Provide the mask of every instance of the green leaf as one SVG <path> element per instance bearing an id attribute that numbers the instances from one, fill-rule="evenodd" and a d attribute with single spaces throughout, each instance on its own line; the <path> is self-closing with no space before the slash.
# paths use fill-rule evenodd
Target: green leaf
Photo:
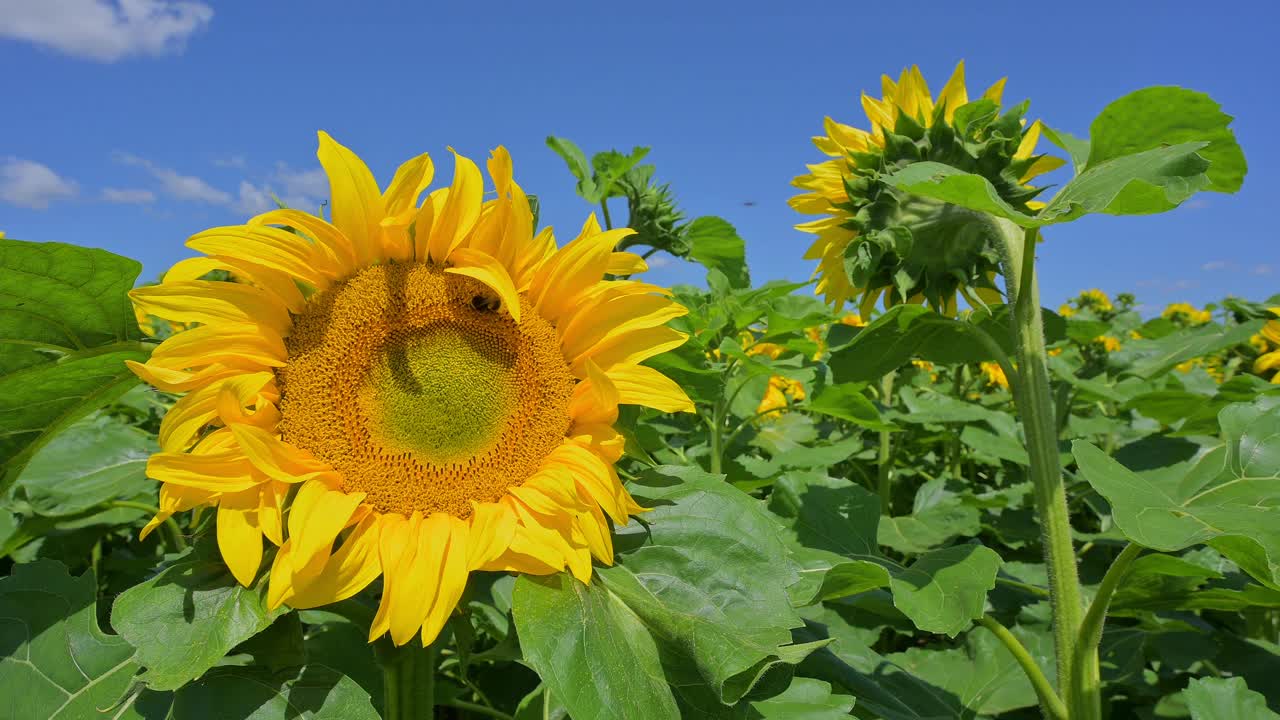
<path id="1" fill-rule="evenodd" d="M 991 182 L 981 175 L 968 173 L 943 163 L 927 161 L 911 163 L 897 172 L 880 177 L 882 181 L 891 186 L 911 193 L 940 200 L 957 206 L 1007 219 L 1023 227 L 1035 227 L 1037 223 L 1033 217 L 1019 211 L 1002 198 Z"/>
<path id="2" fill-rule="evenodd" d="M 875 430 L 892 429 L 894 425 L 882 421 L 879 412 L 871 401 L 864 393 L 866 385 L 859 383 L 841 383 L 827 386 L 809 401 L 807 407 L 810 411 L 850 422 L 860 426 Z"/>
<path id="3" fill-rule="evenodd" d="M 309 663 L 322 665 L 336 670 L 356 681 L 373 699 L 376 708 L 382 706 L 382 676 L 373 650 L 374 646 L 368 642 L 368 625 L 358 625 L 350 620 L 322 610 L 301 611 L 301 618 L 307 625 L 304 641 L 305 652 Z M 344 602 L 357 602 L 352 599 Z"/>
<path id="4" fill-rule="evenodd" d="M 731 288 L 748 288 L 750 284 L 749 272 L 745 259 L 745 244 L 733 225 L 718 217 L 710 216 L 702 216 L 694 219 L 683 228 L 685 238 L 689 245 L 689 258 L 701 264 L 710 270 L 718 270 L 725 274 Z"/>
<path id="5" fill-rule="evenodd" d="M 32 512 L 44 516 L 65 516 L 79 513 L 114 499 L 130 499 L 142 494 L 150 495 L 152 504 L 158 484 L 145 476 L 146 461 L 152 453 L 158 451 L 154 436 L 110 417 L 98 416 L 81 420 L 56 436 L 36 452 L 19 477 L 15 490 L 17 496 L 28 504 Z"/>
<path id="6" fill-rule="evenodd" d="M 266 628 L 287 609 L 267 610 L 265 574 L 253 587 L 242 587 L 225 567 L 214 540 L 206 535 L 193 548 L 177 558 L 154 577 L 127 590 L 116 598 L 112 610 L 112 626 L 138 650 L 138 659 L 147 670 L 141 679 L 153 690 L 173 690 L 202 675 L 235 646 Z"/>
<path id="7" fill-rule="evenodd" d="M 905 567 L 879 553 L 877 543 L 880 521 L 880 498 L 856 484 L 833 480 L 821 481 L 812 476 L 791 475 L 779 481 L 774 490 L 780 502 L 788 502 L 798 509 L 793 525 L 800 547 L 792 549 L 810 577 L 824 572 L 816 597 L 831 598 L 879 587 L 890 587 L 894 605 L 921 630 L 955 636 L 970 626 L 984 611 L 986 595 L 994 586 L 1001 559 L 993 550 L 976 544 L 963 544 L 927 552 Z"/>
<path id="8" fill-rule="evenodd" d="M 1245 344 L 1262 328 L 1264 321 L 1256 320 L 1224 329 L 1215 323 L 1174 333 L 1155 340 L 1132 341 L 1125 344 L 1122 349 L 1113 354 L 1112 359 L 1127 374 L 1150 379 L 1166 372 L 1183 362 L 1211 354 L 1223 349 Z"/>
<path id="9" fill-rule="evenodd" d="M 56 243 L 34 243 L 0 239 L 0 494 L 14 482 L 32 454 L 58 432 L 137 385 L 137 380 L 124 364 L 125 360 L 145 361 L 150 351 L 139 342 L 140 336 L 127 294 L 142 267 L 137 262 L 100 250 Z"/>
<path id="10" fill-rule="evenodd" d="M 809 678 L 796 677 L 784 692 L 769 699 L 752 702 L 751 706 L 759 715 L 760 720 L 843 720 L 847 718 L 855 703 L 854 698 L 846 695 L 834 694 L 829 683 Z"/>
<path id="11" fill-rule="evenodd" d="M 958 538 L 975 536 L 980 532 L 979 514 L 977 509 L 955 499 L 928 507 L 906 516 L 881 516 L 877 535 L 879 544 L 904 554 L 922 554 Z"/>
<path id="12" fill-rule="evenodd" d="M 800 580 L 797 567 L 789 561 L 781 527 L 759 502 L 714 476 L 692 468 L 668 466 L 650 469 L 630 489 L 642 506 L 654 508 L 643 516 L 647 528 L 636 523 L 616 529 L 617 566 L 599 571 L 606 587 L 621 597 L 656 637 L 672 683 L 678 686 L 700 684 L 710 688 L 718 701 L 731 705 L 749 693 L 771 667 L 797 662 L 812 649 L 792 645 L 791 629 L 803 624 L 791 604 L 786 588 Z"/>
<path id="13" fill-rule="evenodd" d="M 1098 164 L 1092 163 L 1078 176 L 1062 188 L 1036 217 L 1036 223 L 1044 225 L 1068 222 L 1088 213 L 1103 213 L 1117 215 L 1150 214 L 1171 210 L 1199 191 L 1208 188 L 1209 180 L 1205 174 L 1208 164 L 1197 152 L 1205 148 L 1206 142 L 1188 142 L 1115 158 Z"/>
<path id="14" fill-rule="evenodd" d="M 1088 167 L 1119 158 L 1167 146 L 1198 142 L 1208 143 L 1197 153 L 1210 163 L 1206 173 L 1209 180 L 1208 190 L 1232 193 L 1240 188 L 1247 170 L 1245 157 L 1228 126 L 1233 118 L 1223 112 L 1218 104 L 1206 94 L 1178 87 L 1162 86 L 1138 90 L 1110 103 L 1092 123 Z"/>
<path id="15" fill-rule="evenodd" d="M 173 693 L 143 692 L 121 716 L 121 720 L 380 720 L 368 694 L 353 680 L 324 665 L 311 665 L 274 673 L 260 667 L 217 667 Z"/>
<path id="16" fill-rule="evenodd" d="M 592 170 L 583 151 L 569 139 L 549 135 L 546 139 L 546 144 L 564 160 L 570 171 L 579 182 L 578 193 L 586 199 L 588 194 L 594 192 L 594 185 L 592 181 Z"/>
<path id="17" fill-rule="evenodd" d="M 526 662 L 536 671 L 553 694 L 576 720 L 625 719 L 636 717 L 678 719 L 680 715 L 663 671 L 655 641 L 641 621 L 627 605 L 597 580 L 585 585 L 563 573 L 544 577 L 520 576 L 515 584 L 513 612 Z"/>
<path id="18" fill-rule="evenodd" d="M 1041 122 L 1042 132 L 1047 140 L 1067 152 L 1070 156 L 1075 173 L 1079 174 L 1087 163 L 1090 150 L 1090 140 L 1075 137 L 1063 131 L 1053 129 Z"/>
<path id="19" fill-rule="evenodd" d="M 986 628 L 975 628 L 966 635 L 964 647 L 952 649 L 913 648 L 901 653 L 887 655 L 886 660 L 926 682 L 954 694 L 971 713 L 982 715 L 995 715 L 1036 705 L 1038 701 L 1033 688 L 1006 648 Z M 1052 682 L 1054 658 L 1051 638 L 1048 633 L 1020 626 L 1011 629 Z"/>
<path id="20" fill-rule="evenodd" d="M 941 363 L 966 363 L 990 360 L 995 358 L 973 341 L 968 328 L 961 322 L 941 315 L 921 305 L 904 304 L 893 307 L 860 331 L 847 346 L 832 353 L 828 363 L 837 382 L 871 382 L 907 363 L 914 357 Z"/>
<path id="21" fill-rule="evenodd" d="M 1278 720 L 1280 716 L 1268 709 L 1265 699 L 1261 694 L 1250 690 L 1242 677 L 1228 678 L 1201 678 L 1193 680 L 1183 693 L 1193 720 Z"/>
<path id="22" fill-rule="evenodd" d="M 115 705 L 129 687 L 138 667 L 133 649 L 122 637 L 106 635 L 99 629 L 95 601 L 97 584 L 91 571 L 75 579 L 61 563 L 44 559 L 34 563 L 14 565 L 11 576 L 0 579 L 0 692 L 8 717 L 71 720 L 95 716 L 103 709 Z"/>
<path id="23" fill-rule="evenodd" d="M 1076 441 L 1072 448 L 1082 476 L 1111 503 L 1115 523 L 1132 541 L 1155 550 L 1174 551 L 1202 543 L 1212 546 L 1266 586 L 1280 590 L 1280 412 L 1271 401 L 1249 405 L 1239 404 L 1226 407 L 1218 417 L 1226 440 L 1191 462 L 1140 473 L 1133 472 L 1085 441 Z"/>

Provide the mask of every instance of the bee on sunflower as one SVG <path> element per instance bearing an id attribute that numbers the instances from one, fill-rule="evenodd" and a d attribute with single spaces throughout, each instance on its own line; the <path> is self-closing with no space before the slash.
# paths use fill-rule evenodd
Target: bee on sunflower
<path id="1" fill-rule="evenodd" d="M 513 178 L 511 157 L 499 146 L 487 163 L 497 197 L 485 202 L 483 177 L 475 163 L 456 153 L 452 184 L 419 198 L 433 180 L 433 161 L 425 154 L 405 162 L 383 190 L 359 156 L 321 132 L 318 155 L 331 188 L 331 221 L 289 208 L 267 212 L 243 225 L 206 229 L 186 244 L 204 255 L 177 263 L 159 284 L 130 293 L 139 312 L 191 327 L 162 342 L 145 364 L 130 363 L 135 374 L 161 390 L 185 394 L 165 416 L 147 474 L 161 482 L 159 512 L 144 534 L 171 515 L 200 506 L 215 506 L 217 546 L 234 577 L 247 586 L 261 573 L 265 545 L 276 547 L 267 575 L 269 605 L 309 609 L 351 597 L 382 576 L 381 602 L 368 633 L 370 641 L 388 633 L 395 644 L 434 641 L 461 596 L 470 572 L 483 570 L 546 574 L 566 569 L 584 583 L 592 574 L 592 559 L 613 562 L 610 523 L 622 525 L 642 509 L 621 484 L 613 466 L 622 454 L 623 437 L 613 429 L 620 404 L 639 404 L 665 411 L 694 411 L 681 387 L 641 362 L 686 341 L 665 323 L 687 312 L 661 288 L 640 281 L 604 279 L 645 270 L 640 257 L 613 249 L 631 230 L 602 231 L 592 215 L 572 242 L 559 248 L 549 228 L 536 233 L 528 198 Z M 238 283 L 202 279 L 218 270 L 235 272 Z"/>
<path id="2" fill-rule="evenodd" d="M 1029 181 L 1064 164 L 1062 159 L 1034 153 L 1042 125 L 1025 121 L 1026 102 L 1002 112 L 1003 78 L 987 89 L 977 101 L 969 102 L 962 61 L 935 99 L 917 66 L 903 71 L 896 82 L 884 75 L 881 100 L 862 94 L 862 105 L 870 124 L 869 132 L 825 118 L 825 134 L 812 140 L 831 160 L 809 166 L 809 173 L 796 178 L 792 184 L 806 192 L 791 199 L 792 209 L 822 218 L 795 226 L 817 236 L 804 257 L 818 261 L 816 292 L 837 307 L 854 302 L 864 317 L 882 300 L 885 308 L 901 303 L 926 303 L 944 314 L 955 315 L 959 293 L 970 296 L 972 304 L 1001 302 L 1001 295 L 994 281 L 1000 269 L 1001 251 L 991 239 L 988 226 L 972 211 L 892 188 L 880 179 L 915 162 L 936 161 L 984 176 L 1013 207 L 1033 209 L 1040 189 L 1029 185 Z"/>

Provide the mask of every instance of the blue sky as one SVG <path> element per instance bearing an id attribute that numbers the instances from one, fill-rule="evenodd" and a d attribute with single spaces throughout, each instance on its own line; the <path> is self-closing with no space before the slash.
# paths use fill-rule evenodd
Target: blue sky
<path id="1" fill-rule="evenodd" d="M 98 246 L 142 260 L 148 278 L 188 254 L 183 240 L 207 226 L 240 223 L 271 191 L 297 203 L 317 202 L 326 192 L 315 158 L 315 130 L 324 129 L 361 154 L 384 182 L 402 159 L 429 150 L 449 176 L 447 145 L 479 161 L 498 143 L 512 151 L 518 181 L 542 199 L 543 217 L 567 241 L 591 209 L 574 194 L 571 176 L 543 141 L 549 133 L 571 138 L 588 151 L 648 144 L 660 180 L 671 183 L 687 215 L 722 215 L 745 237 L 754 281 L 808 278 L 812 267 L 800 257 L 809 240 L 791 227 L 801 219 L 786 206 L 792 178 L 820 156 L 809 142 L 825 115 L 865 128 L 857 93 L 878 88 L 880 75 L 917 62 L 936 92 L 960 58 L 966 61 L 971 92 L 1007 74 L 1006 100 L 1032 99 L 1032 115 L 1080 136 L 1107 101 L 1149 84 L 1176 84 L 1208 92 L 1230 113 L 1251 168 L 1242 193 L 1232 196 L 1208 194 L 1169 214 L 1145 218 L 1090 218 L 1051 231 L 1041 251 L 1042 295 L 1050 305 L 1085 287 L 1134 292 L 1151 308 L 1173 301 L 1209 302 L 1230 293 L 1260 300 L 1280 290 L 1275 223 L 1268 222 L 1279 192 L 1273 36 L 1280 14 L 1274 3 L 1153 2 L 1074 2 L 1050 12 L 1045 4 L 992 2 L 964 16 L 971 3 L 749 3 L 745 2 L 521 3 L 180 2 L 145 0 L 0 0 L 0 226 L 10 237 Z M 701 269 L 674 262 L 651 272 L 658 282 L 697 282 Z"/>

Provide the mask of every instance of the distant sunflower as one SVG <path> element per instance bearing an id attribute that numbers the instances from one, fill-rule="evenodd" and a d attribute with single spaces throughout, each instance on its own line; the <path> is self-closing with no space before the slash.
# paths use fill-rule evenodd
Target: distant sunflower
<path id="1" fill-rule="evenodd" d="M 452 184 L 416 202 L 433 177 L 433 164 L 425 153 L 404 163 L 384 191 L 357 155 L 321 132 L 318 156 L 330 182 L 332 222 L 292 209 L 270 211 L 240 226 L 214 228 L 192 236 L 187 245 L 205 255 L 180 262 L 156 285 L 131 292 L 140 313 L 195 326 L 166 340 L 135 373 L 161 390 L 187 393 L 165 416 L 147 474 L 162 482 L 159 513 L 144 533 L 172 514 L 201 505 L 217 505 L 216 532 L 223 559 L 241 584 L 253 583 L 264 557 L 264 538 L 278 548 L 269 571 L 268 601 L 308 609 L 351 597 L 381 575 L 383 595 L 368 638 L 389 634 L 396 644 L 434 641 L 476 569 L 546 574 L 567 568 L 582 582 L 590 578 L 593 559 L 613 562 L 609 521 L 621 525 L 640 510 L 612 468 L 622 453 L 623 437 L 613 429 L 620 404 L 640 404 L 666 411 L 694 410 L 678 385 L 640 362 L 685 342 L 666 322 L 687 312 L 658 287 L 637 281 L 601 279 L 644 270 L 640 257 L 612 250 L 631 230 L 602 231 L 592 215 L 574 241 L 559 249 L 549 229 L 535 234 L 527 196 L 513 180 L 510 155 L 499 146 L 487 163 L 497 196 L 485 202 L 482 174 L 473 162 L 457 154 Z M 218 270 L 235 272 L 236 284 L 201 279 Z"/>
<path id="2" fill-rule="evenodd" d="M 972 290 L 981 302 L 1000 302 L 995 280 L 1001 255 L 971 211 L 890 188 L 880 177 L 919 161 L 938 161 L 985 176 L 1012 206 L 1027 209 L 1040 190 L 1027 184 L 1029 180 L 1064 164 L 1059 158 L 1034 154 L 1041 129 L 1039 122 L 1024 125 L 1025 103 L 999 114 L 1005 80 L 998 81 L 975 102 L 969 102 L 962 61 L 935 100 L 917 67 L 904 70 L 896 83 L 887 75 L 882 78 L 883 99 L 862 95 L 862 105 L 871 125 L 869 132 L 825 118 L 825 135 L 813 138 L 815 146 L 833 159 L 809 167 L 810 172 L 792 183 L 806 192 L 791 199 L 791 206 L 800 213 L 825 216 L 796 228 L 818 236 L 804 257 L 818 261 L 816 292 L 836 307 L 855 301 L 865 317 L 882 297 L 886 307 L 903 302 L 926 303 L 946 314 L 956 313 L 957 293 Z"/>
<path id="3" fill-rule="evenodd" d="M 1207 310 L 1201 310 L 1188 303 L 1182 302 L 1169 304 L 1162 312 L 1161 317 L 1169 320 L 1179 325 L 1192 327 L 1207 324 L 1212 320 L 1212 314 Z"/>
<path id="4" fill-rule="evenodd" d="M 1260 375 L 1275 372 L 1280 366 L 1280 307 L 1274 307 L 1269 309 L 1274 317 L 1266 323 L 1259 334 L 1254 336 L 1257 340 L 1251 339 L 1251 344 L 1262 353 L 1254 362 L 1254 372 Z M 1271 383 L 1280 383 L 1280 371 L 1271 376 Z"/>
<path id="5" fill-rule="evenodd" d="M 992 362 L 981 362 L 980 369 L 984 376 L 989 387 L 996 387 L 1007 390 L 1011 387 L 1008 378 L 1002 367 L 998 363 Z"/>

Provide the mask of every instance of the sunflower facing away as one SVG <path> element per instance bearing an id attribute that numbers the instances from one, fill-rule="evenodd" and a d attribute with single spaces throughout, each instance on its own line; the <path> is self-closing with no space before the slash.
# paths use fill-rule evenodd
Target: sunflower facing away
<path id="1" fill-rule="evenodd" d="M 804 257 L 818 261 L 816 292 L 837 307 L 853 301 L 865 317 L 882 297 L 885 308 L 902 302 L 927 303 L 945 314 L 955 314 L 958 293 L 974 293 L 980 303 L 1001 302 L 994 279 L 999 270 L 999 253 L 988 238 L 987 227 L 971 211 L 897 190 L 883 183 L 880 176 L 919 161 L 939 161 L 987 178 L 1005 200 L 1015 207 L 1031 210 L 1039 190 L 1027 184 L 1030 179 L 1063 165 L 1062 159 L 1034 154 L 1041 131 L 1039 121 L 1025 125 L 1026 102 L 1001 113 L 1000 103 L 1005 80 L 998 81 L 973 103 L 968 99 L 962 61 L 935 100 L 917 66 L 903 71 L 896 83 L 888 75 L 882 78 L 883 99 L 862 95 L 862 105 L 870 122 L 870 132 L 825 118 L 825 135 L 812 139 L 817 148 L 833 159 L 809 167 L 810 172 L 792 183 L 805 192 L 789 202 L 796 211 L 824 217 L 795 227 L 818 236 Z"/>
<path id="2" fill-rule="evenodd" d="M 470 572 L 480 570 L 549 574 L 566 569 L 585 583 L 593 561 L 613 562 L 610 527 L 641 511 L 613 470 L 624 443 L 613 427 L 620 404 L 639 404 L 669 412 L 694 410 L 680 386 L 640 362 L 685 342 L 666 322 L 687 312 L 656 285 L 602 277 L 644 271 L 640 257 L 612 250 L 631 230 L 602 231 L 592 215 L 576 239 L 559 249 L 549 229 L 535 234 L 527 196 L 513 180 L 510 155 L 499 146 L 487 164 L 497 196 L 485 202 L 482 174 L 473 162 L 456 154 L 453 181 L 416 204 L 434 174 L 427 154 L 404 162 L 384 191 L 357 155 L 320 132 L 318 157 L 330 181 L 332 222 L 289 208 L 265 213 L 240 226 L 213 228 L 191 237 L 187 246 L 205 255 L 178 263 L 159 284 L 131 293 L 139 312 L 194 326 L 167 339 L 135 373 L 161 390 L 185 394 L 165 416 L 147 474 L 161 482 L 159 513 L 143 534 L 174 513 L 203 505 L 217 506 L 216 533 L 222 556 L 236 578 L 248 586 L 260 571 L 266 542 L 276 547 L 268 578 L 269 604 L 309 608 L 349 598 L 382 576 L 381 601 L 368 638 L 389 634 L 396 644 L 434 640 L 460 598 Z M 238 283 L 200 279 L 213 271 L 232 271 Z"/>

